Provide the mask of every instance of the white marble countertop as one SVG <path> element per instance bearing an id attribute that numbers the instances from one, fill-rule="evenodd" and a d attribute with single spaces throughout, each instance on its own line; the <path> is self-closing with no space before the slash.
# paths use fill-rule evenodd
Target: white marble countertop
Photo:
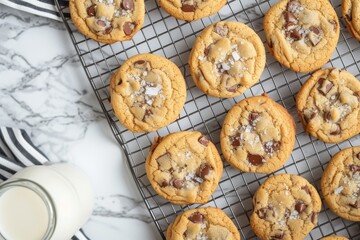
<path id="1" fill-rule="evenodd" d="M 154 225 L 133 181 L 121 149 L 113 136 L 82 68 L 77 55 L 63 24 L 55 21 L 22 12 L 0 5 L 0 125 L 22 128 L 27 130 L 35 144 L 53 161 L 65 161 L 73 163 L 81 167 L 91 178 L 96 194 L 96 205 L 92 216 L 83 229 L 92 240 L 145 239 L 161 239 Z"/>

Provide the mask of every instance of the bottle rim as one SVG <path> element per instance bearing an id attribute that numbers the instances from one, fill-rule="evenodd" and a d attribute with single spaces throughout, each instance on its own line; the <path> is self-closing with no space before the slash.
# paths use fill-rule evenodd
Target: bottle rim
<path id="1" fill-rule="evenodd" d="M 3 194 L 7 191 L 15 187 L 23 187 L 28 189 L 32 191 L 40 197 L 44 203 L 46 207 L 48 214 L 48 225 L 45 233 L 41 240 L 48 240 L 52 237 L 55 230 L 56 224 L 56 217 L 57 215 L 55 206 L 53 201 L 51 197 L 47 191 L 41 186 L 35 182 L 25 179 L 15 179 L 13 180 L 9 180 L 5 182 L 0 185 L 0 199 Z M 2 234 L 0 231 L 0 237 L 2 237 L 2 239 L 6 239 Z M 10 240 L 12 239 L 7 239 Z"/>

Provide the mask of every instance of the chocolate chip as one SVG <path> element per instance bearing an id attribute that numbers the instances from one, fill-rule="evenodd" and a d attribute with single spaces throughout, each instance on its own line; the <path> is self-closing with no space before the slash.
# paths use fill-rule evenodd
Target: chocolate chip
<path id="1" fill-rule="evenodd" d="M 263 208 L 262 208 L 257 211 L 257 213 L 259 217 L 259 218 L 264 219 L 268 216 L 267 215 L 268 211 L 272 211 L 272 215 L 274 216 L 274 210 L 272 206 L 268 206 Z"/>
<path id="2" fill-rule="evenodd" d="M 102 27 L 106 27 L 106 22 L 103 20 L 98 19 L 96 22 L 98 25 Z"/>
<path id="3" fill-rule="evenodd" d="M 136 25 L 135 24 L 134 22 L 125 22 L 123 26 L 123 30 L 125 34 L 126 35 L 128 36 L 132 34 L 134 30 Z"/>
<path id="4" fill-rule="evenodd" d="M 290 36 L 289 34 L 290 38 L 291 38 L 295 41 L 297 41 L 301 39 L 302 37 L 302 35 L 295 29 L 294 29 L 290 32 Z"/>
<path id="5" fill-rule="evenodd" d="M 170 184 L 165 180 L 164 179 L 161 185 L 162 188 L 166 187 Z"/>
<path id="6" fill-rule="evenodd" d="M 351 172 L 354 174 L 357 172 L 360 172 L 360 166 L 358 165 L 353 165 L 355 164 L 349 166 Z M 360 154 L 360 153 L 356 156 L 360 159 L 358 155 Z"/>
<path id="7" fill-rule="evenodd" d="M 295 205 L 295 209 L 300 215 L 307 207 L 308 206 L 301 201 L 297 201 Z"/>
<path id="8" fill-rule="evenodd" d="M 307 123 L 311 121 L 309 120 L 312 120 L 316 115 L 317 114 L 313 111 L 308 109 L 305 109 L 303 112 L 304 118 Z"/>
<path id="9" fill-rule="evenodd" d="M 188 4 L 183 4 L 181 8 L 183 12 L 195 12 L 196 8 L 194 5 Z"/>
<path id="10" fill-rule="evenodd" d="M 91 17 L 96 15 L 96 4 L 93 4 L 87 8 L 87 12 L 88 16 L 90 16 Z"/>
<path id="11" fill-rule="evenodd" d="M 280 149 L 280 146 L 282 144 L 278 141 L 269 141 L 264 144 L 264 151 L 268 154 L 272 154 Z"/>
<path id="12" fill-rule="evenodd" d="M 319 35 L 321 30 L 319 26 L 311 26 L 309 29 L 309 30 L 317 35 Z"/>
<path id="13" fill-rule="evenodd" d="M 290 30 L 295 27 L 292 26 L 297 26 L 292 22 L 287 22 L 285 25 L 285 29 L 289 31 Z"/>
<path id="14" fill-rule="evenodd" d="M 294 14 L 292 12 L 286 11 L 284 14 L 284 15 L 286 22 L 290 22 L 295 24 L 299 21 L 298 20 Z"/>
<path id="15" fill-rule="evenodd" d="M 236 84 L 230 87 L 225 88 L 227 89 L 227 91 L 235 93 L 235 91 L 236 93 L 239 88 L 240 88 L 240 84 Z"/>
<path id="16" fill-rule="evenodd" d="M 320 78 L 319 81 L 319 87 L 317 88 L 320 93 L 325 96 L 326 96 L 327 93 L 333 88 L 334 84 L 330 81 L 324 78 Z"/>
<path id="17" fill-rule="evenodd" d="M 122 0 L 121 6 L 123 9 L 133 11 L 134 9 L 134 1 L 132 0 Z"/>
<path id="18" fill-rule="evenodd" d="M 307 193 L 309 195 L 311 195 L 311 193 L 307 185 L 305 185 L 300 188 Z"/>
<path id="19" fill-rule="evenodd" d="M 339 125 L 336 125 L 336 130 L 331 132 L 330 131 L 330 135 L 339 135 L 341 133 L 341 129 Z"/>
<path id="20" fill-rule="evenodd" d="M 104 30 L 104 34 L 110 34 L 113 29 L 113 27 L 109 26 L 111 27 L 109 27 Z"/>
<path id="21" fill-rule="evenodd" d="M 120 78 L 117 84 L 117 85 L 121 85 L 123 82 L 121 78 Z"/>
<path id="22" fill-rule="evenodd" d="M 352 15 L 350 14 L 346 14 L 346 16 L 345 14 L 346 18 L 348 21 L 352 21 Z"/>
<path id="23" fill-rule="evenodd" d="M 230 141 L 233 148 L 235 149 L 240 146 L 242 142 L 241 141 L 241 135 L 240 133 L 236 133 L 235 135 L 230 137 Z"/>
<path id="24" fill-rule="evenodd" d="M 208 146 L 209 142 L 209 140 L 206 136 L 202 135 L 198 140 L 198 142 L 206 147 Z"/>
<path id="25" fill-rule="evenodd" d="M 150 109 L 146 109 L 143 117 L 142 121 L 145 121 L 147 117 L 153 114 L 152 110 Z"/>
<path id="26" fill-rule="evenodd" d="M 203 223 L 204 221 L 204 217 L 201 213 L 197 212 L 193 213 L 192 215 L 190 215 L 188 219 L 192 222 L 195 223 Z"/>
<path id="27" fill-rule="evenodd" d="M 259 165 L 263 164 L 263 157 L 259 155 L 251 154 L 249 152 L 248 156 L 248 159 L 250 163 L 254 166 L 259 166 Z"/>
<path id="28" fill-rule="evenodd" d="M 248 121 L 251 126 L 255 127 L 256 125 L 256 120 L 260 115 L 259 113 L 255 112 L 251 112 L 248 117 Z"/>
<path id="29" fill-rule="evenodd" d="M 315 226 L 317 224 L 318 214 L 319 213 L 312 212 L 311 217 L 311 221 Z"/>
<path id="30" fill-rule="evenodd" d="M 357 199 L 354 203 L 348 204 L 352 207 L 358 209 L 360 208 L 360 199 Z"/>
<path id="31" fill-rule="evenodd" d="M 213 167 L 211 165 L 205 164 L 201 164 L 198 170 L 198 171 L 197 175 L 201 178 L 203 179 L 209 174 L 212 169 L 213 171 Z"/>
<path id="32" fill-rule="evenodd" d="M 271 235 L 271 240 L 279 240 L 283 239 L 284 235 L 284 233 L 278 233 L 276 234 L 272 236 Z"/>
<path id="33" fill-rule="evenodd" d="M 173 179 L 172 181 L 172 185 L 177 189 L 181 189 L 184 185 L 184 181 L 179 179 Z"/>
<path id="34" fill-rule="evenodd" d="M 228 34 L 228 30 L 227 26 L 225 26 L 217 24 L 214 29 L 215 32 L 221 36 L 226 36 Z"/>
<path id="35" fill-rule="evenodd" d="M 321 40 L 322 39 L 317 36 L 318 35 L 312 34 L 311 33 L 309 34 L 308 35 L 309 40 L 313 47 L 317 46 L 318 44 Z"/>
<path id="36" fill-rule="evenodd" d="M 331 113 L 332 112 L 328 111 L 324 113 L 324 119 L 329 121 L 330 120 L 332 119 Z"/>

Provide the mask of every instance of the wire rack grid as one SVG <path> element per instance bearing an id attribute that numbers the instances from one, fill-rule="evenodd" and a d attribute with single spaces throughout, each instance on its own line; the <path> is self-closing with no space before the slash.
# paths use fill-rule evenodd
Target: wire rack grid
<path id="1" fill-rule="evenodd" d="M 310 74 L 298 74 L 284 68 L 268 53 L 266 67 L 259 82 L 241 96 L 231 99 L 220 99 L 207 96 L 197 89 L 191 78 L 187 62 L 193 44 L 197 36 L 206 26 L 222 20 L 243 22 L 254 30 L 264 42 L 263 18 L 268 9 L 278 1 L 274 0 L 259 0 L 251 1 L 231 0 L 215 15 L 191 23 L 177 20 L 160 9 L 155 0 L 145 0 L 146 13 L 144 26 L 131 41 L 121 42 L 109 45 L 95 42 L 79 33 L 74 26 L 69 16 L 68 1 L 57 0 L 56 3 L 92 87 L 115 137 L 125 152 L 134 179 L 155 224 L 163 238 L 169 225 L 177 215 L 188 209 L 205 206 L 214 206 L 222 209 L 233 221 L 239 229 L 242 239 L 257 239 L 250 227 L 249 218 L 252 212 L 252 197 L 257 188 L 269 175 L 250 173 L 241 173 L 224 162 L 224 172 L 218 187 L 207 204 L 201 205 L 180 206 L 171 204 L 157 195 L 152 188 L 146 175 L 144 162 L 154 137 L 163 136 L 176 131 L 189 130 L 197 130 L 207 134 L 219 149 L 219 136 L 223 120 L 227 112 L 236 102 L 247 97 L 264 93 L 285 107 L 295 119 L 297 130 L 295 147 L 291 156 L 285 165 L 279 170 L 271 174 L 288 173 L 300 175 L 309 180 L 321 194 L 319 181 L 329 159 L 340 150 L 350 146 L 360 145 L 360 137 L 358 136 L 338 144 L 326 144 L 309 136 L 304 131 L 295 109 L 295 96 Z M 111 75 L 117 70 L 124 60 L 139 53 L 152 53 L 161 55 L 176 63 L 182 71 L 187 83 L 187 101 L 177 121 L 164 128 L 152 133 L 135 134 L 123 127 L 113 113 L 109 96 L 109 83 Z M 336 67 L 344 69 L 359 77 L 360 43 L 349 34 L 341 17 L 341 0 L 331 0 L 332 4 L 341 19 L 341 34 L 337 48 L 326 67 Z M 334 234 L 342 235 L 354 239 L 360 239 L 360 224 L 343 220 L 332 213 L 323 201 L 323 207 L 318 219 L 318 224 L 305 239 L 317 239 Z"/>

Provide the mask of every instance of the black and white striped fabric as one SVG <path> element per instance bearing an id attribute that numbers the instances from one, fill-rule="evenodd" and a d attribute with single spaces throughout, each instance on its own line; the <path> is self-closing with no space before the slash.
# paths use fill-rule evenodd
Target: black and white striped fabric
<path id="1" fill-rule="evenodd" d="M 55 20 L 62 21 L 62 20 L 53 0 L 0 0 L 0 4 L 3 4 L 16 9 L 34 14 L 48 18 L 55 19 Z M 57 0 L 61 7 L 62 6 L 67 6 L 68 4 L 68 0 Z"/>
<path id="2" fill-rule="evenodd" d="M 9 178 L 19 170 L 25 167 L 30 166 L 37 165 L 41 165 L 49 161 L 45 155 L 38 149 L 34 146 L 26 132 L 23 130 L 16 129 L 3 127 L 0 127 L 0 184 Z M 89 239 L 82 230 L 78 231 L 72 239 L 75 240 L 89 240 Z"/>

